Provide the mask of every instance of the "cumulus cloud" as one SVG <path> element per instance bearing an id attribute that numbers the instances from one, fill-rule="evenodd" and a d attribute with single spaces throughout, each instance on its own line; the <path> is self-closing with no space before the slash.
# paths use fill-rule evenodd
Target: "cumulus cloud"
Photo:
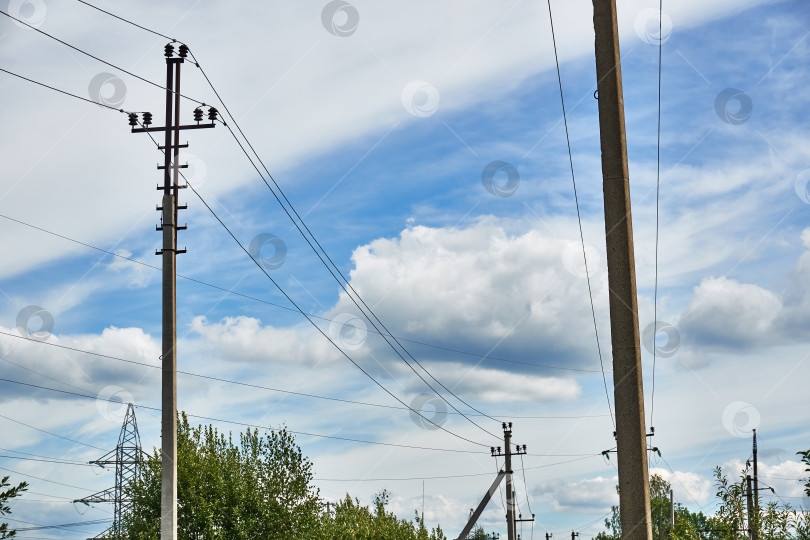
<path id="1" fill-rule="evenodd" d="M 536 495 L 551 499 L 550 503 L 552 510 L 576 513 L 595 513 L 608 511 L 612 505 L 618 504 L 618 496 L 616 489 L 618 482 L 618 476 L 607 477 L 597 476 L 597 477 L 570 483 L 559 482 L 539 485 L 534 491 Z"/>
<path id="2" fill-rule="evenodd" d="M 709 501 L 710 497 L 714 496 L 713 481 L 707 477 L 693 472 L 671 471 L 659 468 L 650 468 L 650 475 L 656 474 L 666 481 L 670 483 L 675 500 L 686 505 L 704 505 Z"/>
<path id="3" fill-rule="evenodd" d="M 189 328 L 200 337 L 199 350 L 213 349 L 219 357 L 231 361 L 255 363 L 274 363 L 312 365 L 324 360 L 334 360 L 339 355 L 331 344 L 314 330 L 306 328 L 278 328 L 262 325 L 259 319 L 246 316 L 227 317 L 218 322 L 209 322 L 203 315 L 193 318 Z"/>
<path id="4" fill-rule="evenodd" d="M 571 246 L 581 250 L 577 242 L 560 239 L 533 229 L 521 234 L 510 234 L 508 225 L 493 218 L 484 218 L 466 228 L 416 226 L 402 231 L 398 238 L 381 238 L 356 249 L 353 255 L 355 267 L 351 272 L 351 283 L 388 325 L 402 336 L 426 340 L 445 346 L 482 351 L 483 362 L 491 365 L 486 357 L 507 353 L 513 358 L 538 363 L 549 362 L 577 367 L 593 365 L 595 352 L 585 276 L 565 261 Z M 601 301 L 605 288 L 605 274 L 596 267 L 592 279 L 597 309 L 604 312 L 607 303 Z M 344 294 L 331 313 L 351 312 L 354 307 Z M 439 359 L 449 357 L 432 350 L 431 355 Z"/>

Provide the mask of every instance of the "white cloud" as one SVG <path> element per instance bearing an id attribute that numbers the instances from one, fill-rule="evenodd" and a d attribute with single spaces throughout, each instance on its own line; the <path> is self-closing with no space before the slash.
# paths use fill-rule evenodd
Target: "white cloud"
<path id="1" fill-rule="evenodd" d="M 695 288 L 694 295 L 681 324 L 682 328 L 697 341 L 705 345 L 717 344 L 731 348 L 740 348 L 771 343 L 778 337 L 778 329 L 774 326 L 782 308 L 782 302 L 776 294 L 753 284 L 744 284 L 732 279 L 722 278 L 706 278 Z"/>
<path id="2" fill-rule="evenodd" d="M 578 513 L 591 513 L 610 510 L 610 506 L 618 504 L 618 496 L 616 489 L 618 482 L 618 476 L 609 477 L 597 476 L 597 477 L 570 483 L 560 483 L 542 484 L 534 490 L 535 494 L 551 499 L 551 510 Z"/>

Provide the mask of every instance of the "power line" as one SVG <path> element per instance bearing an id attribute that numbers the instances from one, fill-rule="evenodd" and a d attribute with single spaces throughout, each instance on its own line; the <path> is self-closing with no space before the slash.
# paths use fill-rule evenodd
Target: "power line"
<path id="1" fill-rule="evenodd" d="M 303 232 L 260 172 L 262 179 L 290 219 L 326 268 L 342 289 L 371 324 L 378 332 L 392 349 L 427 386 L 456 411 L 460 412 L 418 373 L 377 327 L 371 317 L 377 322 L 411 360 L 419 366 L 424 372 L 447 392 L 469 408 L 495 421 L 500 421 L 484 413 L 472 406 L 433 376 L 397 339 L 362 298 L 325 250 L 298 213 L 270 172 L 232 115 L 201 66 L 197 63 L 197 65 L 219 100 L 231 120 L 237 128 L 274 185 L 298 220 L 343 281 L 338 279 Z M 471 423 L 495 438 L 499 437 L 480 426 L 462 414 Z M 235 140 L 241 145 L 232 130 L 228 128 Z M 344 281 L 354 296 L 343 286 Z M 363 307 L 358 304 L 357 299 L 362 303 Z M 197 62 L 192 52 L 191 56 Z"/>
<path id="2" fill-rule="evenodd" d="M 35 427 L 31 425 L 15 419 L 0 414 L 0 418 L 2 418 L 29 428 L 46 434 L 55 437 L 77 444 L 79 444 L 91 448 L 103 451 L 105 451 L 105 449 L 76 440 L 48 431 Z M 6 380 L 4 379 L 0 379 L 1 380 Z"/>
<path id="3" fill-rule="evenodd" d="M 387 336 L 379 329 L 375 323 L 371 318 L 364 310 L 353 296 L 349 292 L 341 281 L 335 274 L 312 243 L 307 235 L 303 232 L 298 223 L 292 216 L 285 206 L 281 201 L 281 200 L 269 184 L 262 173 L 253 161 L 251 157 L 247 152 L 247 151 L 242 144 L 238 139 L 232 129 L 228 125 L 223 123 L 227 127 L 234 139 L 240 147 L 245 155 L 258 173 L 265 184 L 271 192 L 285 213 L 299 232 L 310 247 L 333 278 L 338 284 L 348 297 L 355 305 L 369 322 L 395 353 L 428 387 L 439 397 L 452 408 L 461 414 L 466 420 L 474 425 L 486 433 L 492 436 L 497 438 L 497 436 L 479 425 L 467 416 L 462 413 L 457 408 L 426 381 L 404 357 L 398 349 L 392 345 Z M 329 261 L 331 262 L 331 260 L 315 238 L 309 230 L 306 225 L 286 198 L 278 185 L 268 171 L 269 176 L 281 194 L 290 206 L 291 209 L 296 215 L 301 222 L 304 227 L 309 233 L 315 243 L 319 246 L 321 250 Z M 439 384 L 463 403 L 472 409 L 493 420 L 498 421 L 498 420 L 489 416 L 470 405 L 456 395 L 439 382 Z M 398 343 L 399 345 L 412 359 L 418 365 L 432 378 L 436 380 L 427 370 L 427 369 L 418 362 L 402 345 Z M 350 283 L 349 283 L 338 268 L 332 263 L 338 273 L 343 279 L 356 296 L 357 293 L 354 290 Z M 396 340 L 387 329 L 379 320 L 373 313 L 369 308 L 369 311 L 377 322 L 386 330 L 388 336 Z M 222 105 L 226 112 L 234 123 L 236 123 L 235 120 L 228 110 L 226 106 L 223 101 Z M 265 274 L 269 277 L 269 273 L 268 275 L 254 258 L 254 261 Z M 242 248 L 253 260 L 253 255 L 251 255 L 243 246 Z M 357 295 L 358 298 L 363 304 L 368 309 L 364 301 Z M 252 150 L 252 145 L 245 139 L 248 144 Z M 321 333 L 329 339 L 327 335 L 321 331 Z M 193 53 L 190 53 L 193 59 L 194 57 Z M 260 159 L 259 157 L 259 162 L 264 166 Z M 298 309 L 303 314 L 304 314 L 303 310 Z M 215 89 L 214 88 L 214 92 L 219 96 Z M 236 237 L 232 235 L 235 241 Z M 207 205 L 204 200 L 203 203 Z M 218 99 L 222 102 L 221 98 Z M 220 219 L 217 217 L 218 221 Z M 225 224 L 220 221 L 220 223 Z M 279 286 L 276 284 L 277 288 Z M 293 301 L 290 299 L 291 303 Z"/>
<path id="4" fill-rule="evenodd" d="M 564 122 L 568 154 L 578 222 L 587 284 L 594 329 L 598 353 L 602 374 L 606 397 L 614 429 L 616 425 L 613 414 L 607 385 L 596 320 L 594 304 L 584 240 L 584 235 L 582 225 L 574 172 L 572 153 L 567 121 L 558 55 L 557 50 L 551 6 L 551 0 L 547 0 L 553 46 L 556 66 L 563 118 Z"/>
<path id="5" fill-rule="evenodd" d="M 408 405 L 373 377 L 368 371 L 364 369 L 349 355 L 334 342 L 291 297 L 278 283 L 244 246 L 205 200 L 188 180 L 181 171 L 180 174 L 186 182 L 186 185 L 190 188 L 203 204 L 237 244 L 242 250 L 254 263 L 259 269 L 294 307 L 298 310 L 317 331 L 325 338 L 345 357 L 378 386 L 401 404 L 406 407 L 412 412 L 431 424 L 455 437 L 479 446 L 487 447 L 488 445 L 476 442 L 455 433 L 429 419 L 422 414 L 421 411 L 417 411 Z M 437 393 L 443 400 L 449 404 L 451 408 L 462 414 L 464 418 L 487 433 L 490 433 L 470 419 L 443 397 Z M 226 123 L 221 121 L 222 124 L 226 126 L 249 159 L 250 157 L 231 129 Z M 152 137 L 151 133 L 147 132 L 150 138 L 157 148 L 165 154 L 166 150 L 161 148 L 158 142 Z M 264 179 L 259 170 L 251 160 L 251 163 L 260 175 L 269 189 L 269 185 Z M 281 205 L 287 215 L 292 219 L 288 211 Z M 404 358 L 394 349 L 400 357 L 404 362 Z M 281 204 L 279 199 L 271 189 L 277 200 Z M 417 372 L 405 361 L 415 373 Z M 196 61 L 192 52 L 191 56 Z M 299 231 L 297 224 L 293 221 Z M 309 243 L 308 239 L 304 237 L 307 242 Z M 375 324 L 369 320 L 373 325 Z M 420 376 L 423 381 L 425 380 Z"/>
<path id="6" fill-rule="evenodd" d="M 188 180 L 182 172 L 180 173 L 187 185 L 242 250 L 281 293 L 307 320 L 316 330 L 334 346 L 337 351 L 346 358 L 378 386 L 401 404 L 406 407 L 412 412 L 431 424 L 455 437 L 479 446 L 487 447 L 488 445 L 476 442 L 455 433 L 427 418 L 420 411 L 416 411 L 378 381 L 366 370 L 361 367 L 357 362 L 334 342 L 291 297 L 244 246 Z M 165 154 L 165 149 L 161 149 L 159 143 L 147 132 L 154 145 Z M 461 413 L 467 420 L 483 430 L 474 422 Z M 459 412 L 454 406 L 450 404 L 453 409 Z M 231 131 L 227 124 L 221 122 Z M 240 146 L 244 150 L 240 142 Z"/>
<path id="7" fill-rule="evenodd" d="M 418 411 L 409 406 L 397 396 L 378 381 L 366 370 L 360 366 L 357 362 L 334 342 L 294 301 L 269 274 L 236 237 L 191 184 L 186 181 L 190 188 L 239 246 L 276 287 L 307 319 L 316 330 L 323 336 L 346 358 L 379 387 L 401 404 L 431 424 L 448 433 L 458 438 L 479 446 L 488 447 L 488 445 L 476 442 L 453 432 L 427 418 Z"/>
<path id="8" fill-rule="evenodd" d="M 195 377 L 208 380 L 247 387 L 309 398 L 340 402 L 357 405 L 400 410 L 412 410 L 411 408 L 352 400 L 341 398 L 288 390 L 284 390 L 267 386 L 186 371 L 178 370 L 179 374 Z M 89 351 L 51 342 L 38 340 L 19 335 L 6 332 L 0 330 L 0 335 L 7 336 L 74 352 L 156 369 L 161 366 L 110 355 Z M 508 415 L 513 418 L 534 419 L 576 419 L 602 417 L 606 415 L 579 415 L 557 416 L 518 416 Z M 4 360 L 17 366 L 59 383 L 88 393 L 86 389 L 69 384 L 36 371 L 24 367 L 5 358 Z M 461 414 L 449 410 L 446 414 Z"/>
<path id="9" fill-rule="evenodd" d="M 54 36 L 22 20 L 17 18 L 0 9 L 0 13 L 17 22 L 42 34 L 74 50 L 95 60 L 129 75 L 133 77 L 163 90 L 168 90 L 162 85 L 154 82 L 114 64 L 100 58 L 84 50 Z M 202 106 L 207 106 L 204 102 L 170 90 L 173 93 Z"/>
<path id="10" fill-rule="evenodd" d="M 1 71 L 24 80 L 69 96 L 94 104 L 99 105 L 108 109 L 124 113 L 128 113 L 123 109 L 119 109 L 97 101 L 82 97 L 77 95 L 37 81 L 18 74 L 2 68 L 0 68 Z"/>
<path id="11" fill-rule="evenodd" d="M 662 71 L 662 50 L 663 42 L 662 27 L 663 9 L 662 11 L 663 0 L 659 0 L 659 15 L 658 19 L 659 25 L 658 42 L 658 97 L 657 138 L 657 161 L 656 184 L 656 216 L 655 239 L 655 269 L 653 335 L 653 341 L 652 345 L 653 351 L 652 381 L 650 425 L 653 426 L 654 409 L 655 381 L 655 377 L 657 353 L 657 346 L 655 342 L 657 331 L 657 323 L 658 269 L 659 227 L 660 174 L 661 118 Z"/>
<path id="12" fill-rule="evenodd" d="M 445 390 L 466 406 L 495 421 L 501 421 L 483 413 L 465 401 L 439 381 L 420 363 L 405 348 L 391 333 L 354 289 L 347 279 L 325 251 L 282 190 L 267 168 L 232 114 L 209 78 L 197 60 L 194 54 L 190 50 L 190 56 L 214 92 L 231 120 L 237 128 L 244 139 L 287 204 L 326 258 L 371 315 L 406 354 L 426 373 Z M 228 124 L 222 122 L 237 142 L 266 185 L 289 218 L 332 276 L 365 317 L 376 329 L 376 325 L 343 285 L 315 248 L 271 187 L 251 158 Z M 477 424 L 461 412 L 429 384 L 410 364 L 402 355 L 388 340 L 384 333 L 377 331 L 391 348 L 428 387 L 449 405 L 467 419 L 472 424 L 494 437 L 498 437 Z M 174 39 L 124 18 L 80 0 L 87 5 L 122 21 L 149 32 L 176 41 Z M 161 88 L 165 88 L 155 83 L 148 82 Z M 245 250 L 248 255 L 251 254 Z"/>
<path id="13" fill-rule="evenodd" d="M 141 29 L 174 42 L 179 42 L 179 40 L 170 37 L 148 28 L 140 25 L 106 10 L 89 3 L 84 0 L 76 0 L 81 3 L 115 18 Z"/>
<path id="14" fill-rule="evenodd" d="M 70 460 L 53 459 L 37 458 L 20 456 L 0 455 L 0 458 L 21 460 L 22 461 L 45 462 L 50 463 L 66 465 L 71 465 L 89 467 L 93 467 L 95 466 L 88 463 L 81 462 L 77 462 Z"/>
<path id="15" fill-rule="evenodd" d="M 396 339 L 432 348 L 479 358 L 483 356 L 491 360 L 535 367 L 558 370 L 588 373 L 602 373 L 598 370 L 566 367 L 513 360 L 453 348 L 402 337 L 396 337 Z M 118 258 L 136 264 L 156 270 L 161 270 L 160 267 L 72 238 L 0 213 L 0 218 L 5 219 L 36 230 Z M 274 303 L 264 299 L 242 293 L 182 274 L 176 274 L 177 277 L 230 294 L 292 312 L 300 314 L 295 308 Z M 326 317 L 308 313 L 310 317 L 343 326 L 350 326 L 349 323 L 342 323 Z M 466 413 L 471 416 L 479 415 L 486 416 L 479 413 L 474 414 Z M 375 328 L 371 332 L 380 334 Z M 58 88 L 47 87 L 61 92 Z M 75 95 L 69 94 L 80 99 L 85 99 Z M 524 417 L 512 417 L 516 418 L 526 418 Z"/>
<path id="16" fill-rule="evenodd" d="M 360 439 L 293 430 L 285 428 L 284 431 L 292 434 L 366 444 L 412 449 L 471 454 L 479 454 L 480 451 L 429 447 L 372 441 Z M 89 395 L 32 384 L 5 378 L 0 378 L 0 382 L 5 382 L 84 398 L 120 404 L 120 402 L 109 398 L 105 400 L 98 396 Z M 274 428 L 256 424 L 186 413 L 188 417 L 204 420 L 224 423 L 265 430 L 274 431 Z M 134 405 L 142 409 L 160 412 L 160 408 L 143 405 Z M 0 417 L 22 424 L 23 423 L 1 415 Z M 60 436 L 54 435 L 80 444 L 89 445 Z"/>

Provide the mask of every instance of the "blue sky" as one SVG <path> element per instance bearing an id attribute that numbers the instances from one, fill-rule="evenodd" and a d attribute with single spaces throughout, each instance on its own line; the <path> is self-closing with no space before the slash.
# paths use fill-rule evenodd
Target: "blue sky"
<path id="1" fill-rule="evenodd" d="M 478 410 L 515 422 L 514 439 L 530 448 L 516 481 L 522 513 L 537 513 L 536 533 L 595 535 L 615 498 L 616 470 L 598 454 L 614 446 L 588 296 L 546 4 L 521 2 L 382 5 L 357 1 L 350 6 L 360 21 L 350 36 L 335 36 L 321 22 L 326 3 L 185 6 L 133 3 L 99 5 L 187 42 L 279 184 L 334 261 L 395 336 L 428 344 L 402 343 L 432 374 Z M 670 326 L 676 343 L 660 336 L 652 396 L 652 353 L 643 349 L 646 409 L 664 459 L 652 457 L 649 466 L 673 482 L 676 499 L 694 510 L 713 511 L 711 469 L 723 464 L 732 476 L 750 454 L 750 429 L 759 428 L 763 475 L 785 501 L 802 505 L 795 452 L 810 447 L 806 390 L 810 268 L 807 183 L 810 179 L 807 122 L 808 13 L 800 1 L 753 2 L 665 3 L 663 65 L 657 319 Z M 160 273 L 16 223 L 14 219 L 157 266 L 158 153 L 147 137 L 129 134 L 124 116 L 2 74 L 6 126 L 2 147 L 0 330 L 18 334 L 17 315 L 30 305 L 42 306 L 55 320 L 49 342 L 155 365 L 160 352 Z M 366 502 L 383 487 L 392 492 L 392 507 L 405 518 L 422 505 L 422 482 L 373 479 L 425 478 L 425 518 L 454 536 L 496 472 L 488 451 L 416 422 L 405 410 L 344 404 L 180 376 L 178 405 L 190 414 L 378 442 L 481 452 L 455 453 L 352 443 L 301 435 L 297 440 L 314 463 L 322 498 L 335 501 L 348 492 Z M 400 407 L 344 358 L 297 313 L 265 303 L 291 307 L 188 189 L 178 272 L 264 302 L 178 279 L 179 369 L 287 390 Z M 358 315 L 267 190 L 224 127 L 188 133 L 189 180 L 246 247 L 261 234 L 283 241 L 285 256 L 264 246 L 273 278 L 347 353 L 404 402 L 444 407 Z M 552 3 L 576 180 L 601 350 L 613 401 L 591 7 L 589 2 Z M 622 2 L 619 15 L 641 330 L 654 323 L 658 48 L 645 30 L 655 29 L 657 2 Z M 98 458 L 116 443 L 123 409 L 105 402 L 1 382 L 0 415 L 98 448 L 59 439 L 1 417 L 4 455 L 34 454 L 83 461 Z M 160 111 L 161 91 L 4 19 L 0 24 L 3 69 L 133 111 Z M 0 335 L 2 378 L 157 406 L 160 386 L 155 370 Z M 43 1 L 4 7 L 62 39 L 156 82 L 163 78 L 163 40 L 73 2 Z M 77 466 L 0 458 L 14 479 L 28 479 L 32 492 L 15 504 L 13 518 L 45 525 L 108 518 L 111 507 L 74 508 L 69 501 L 112 485 L 113 474 Z M 437 416 L 443 427 L 488 446 L 499 441 L 453 414 Z M 183 92 L 212 104 L 215 99 L 196 67 L 184 65 Z M 484 187 L 483 170 L 495 160 L 512 166 L 519 179 L 510 186 L 504 173 L 494 176 L 495 195 Z M 145 448 L 160 441 L 155 411 L 136 410 Z M 482 519 L 489 530 L 504 532 L 503 509 L 494 500 Z M 20 536 L 85 538 L 86 532 L 60 530 Z M 500 425 L 480 416 L 475 420 L 497 435 Z M 331 321 L 361 325 L 369 331 L 355 333 Z M 109 81 L 94 91 L 92 80 Z"/>

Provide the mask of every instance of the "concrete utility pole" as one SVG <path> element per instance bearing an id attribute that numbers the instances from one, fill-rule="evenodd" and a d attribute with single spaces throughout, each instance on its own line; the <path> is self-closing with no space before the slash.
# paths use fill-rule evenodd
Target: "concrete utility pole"
<path id="1" fill-rule="evenodd" d="M 748 537 L 752 540 L 756 540 L 758 536 L 756 530 L 754 511 L 752 487 L 752 479 L 750 475 L 746 475 L 746 496 L 748 520 Z"/>
<path id="2" fill-rule="evenodd" d="M 652 538 L 651 515 L 639 332 L 631 212 L 623 101 L 620 54 L 615 0 L 593 0 L 594 12 L 595 48 L 605 213 L 605 222 L 613 364 L 621 527 L 623 539 L 648 540 Z"/>
<path id="3" fill-rule="evenodd" d="M 161 225 L 157 228 L 163 232 L 163 248 L 155 254 L 162 255 L 163 268 L 162 299 L 162 367 L 161 396 L 161 540 L 177 540 L 177 435 L 176 352 L 177 344 L 176 327 L 176 255 L 187 250 L 177 250 L 177 231 L 187 227 L 178 225 L 178 210 L 186 206 L 178 206 L 178 190 L 187 186 L 179 184 L 179 169 L 187 167 L 179 164 L 179 149 L 189 146 L 179 142 L 180 130 L 214 127 L 217 114 L 216 108 L 209 108 L 208 117 L 212 123 L 200 125 L 204 114 L 198 107 L 194 112 L 195 125 L 180 125 L 180 67 L 188 53 L 187 45 L 179 45 L 179 57 L 174 57 L 174 46 L 170 43 L 165 46 L 165 53 L 167 69 L 166 88 L 166 123 L 164 127 L 150 127 L 152 116 L 149 112 L 143 114 L 143 127 L 137 129 L 138 121 L 137 114 L 131 113 L 128 119 L 134 133 L 165 132 L 164 146 L 157 147 L 164 151 L 164 165 L 157 168 L 164 170 L 164 185 L 158 189 L 163 191 L 162 205 L 157 209 L 162 211 Z"/>

